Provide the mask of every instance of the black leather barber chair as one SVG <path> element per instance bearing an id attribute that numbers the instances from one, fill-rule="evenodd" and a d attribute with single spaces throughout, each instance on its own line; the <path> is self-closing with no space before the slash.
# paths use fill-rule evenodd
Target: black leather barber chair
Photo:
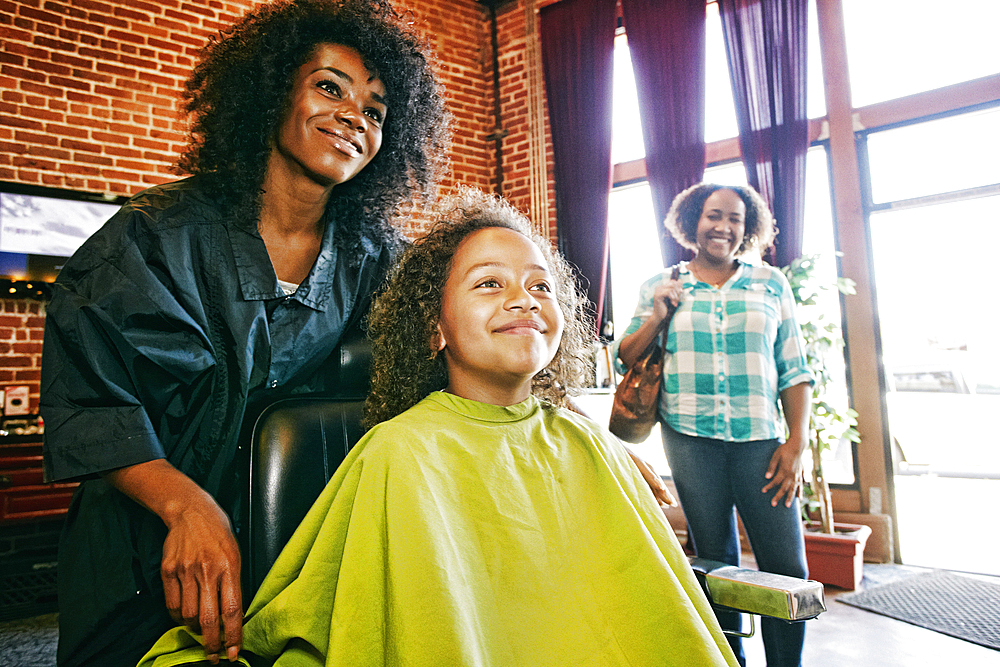
<path id="1" fill-rule="evenodd" d="M 243 445 L 249 452 L 248 486 L 244 489 L 245 527 L 239 534 L 242 562 L 242 583 L 244 603 L 250 602 L 276 558 L 348 452 L 364 433 L 361 424 L 363 404 L 369 389 L 370 345 L 361 330 L 355 325 L 340 345 L 331 361 L 327 385 L 336 388 L 336 395 L 292 397 L 276 401 L 250 417 L 244 428 Z"/>
<path id="2" fill-rule="evenodd" d="M 364 434 L 361 424 L 363 399 L 290 398 L 276 402 L 264 410 L 254 426 L 251 445 L 247 521 L 242 548 L 243 589 L 248 601 L 259 587 L 276 558 L 350 449 Z"/>

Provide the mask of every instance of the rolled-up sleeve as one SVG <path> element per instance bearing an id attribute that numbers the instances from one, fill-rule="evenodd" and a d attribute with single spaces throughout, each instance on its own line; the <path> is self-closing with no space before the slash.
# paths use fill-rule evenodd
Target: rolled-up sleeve
<path id="1" fill-rule="evenodd" d="M 165 457 L 167 453 L 156 430 L 169 411 L 183 412 L 192 406 L 166 406 L 158 399 L 181 387 L 191 387 L 213 363 L 207 343 L 194 322 L 163 284 L 164 277 L 147 265 L 134 246 L 115 258 L 89 261 L 98 253 L 86 250 L 71 261 L 56 285 L 53 298 L 47 309 L 43 349 L 40 408 L 45 425 L 43 454 L 46 478 L 50 481 L 93 477 L 102 472 Z"/>
<path id="2" fill-rule="evenodd" d="M 774 354 L 778 379 L 777 389 L 779 393 L 792 386 L 806 382 L 812 385 L 815 380 L 807 364 L 804 343 L 796 315 L 796 306 L 791 288 L 783 274 L 775 272 L 781 285 L 780 305 L 781 309 L 781 319 L 775 341 Z"/>
<path id="3" fill-rule="evenodd" d="M 78 295 L 59 290 L 47 312 L 43 348 L 42 384 L 40 409 L 46 426 L 44 453 L 46 476 L 50 481 L 89 477 L 101 472 L 164 457 L 164 452 L 147 414 L 140 402 L 125 364 L 122 347 L 126 340 L 112 326 L 105 314 L 92 305 L 82 306 Z"/>

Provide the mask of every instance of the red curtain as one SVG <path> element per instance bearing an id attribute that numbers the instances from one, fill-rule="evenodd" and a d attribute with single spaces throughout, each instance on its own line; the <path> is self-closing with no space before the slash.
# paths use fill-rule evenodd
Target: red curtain
<path id="1" fill-rule="evenodd" d="M 801 254 L 805 181 L 805 160 L 808 147 L 808 120 L 806 108 L 806 70 L 808 15 L 808 0 L 719 0 L 739 129 L 741 150 L 750 184 L 758 190 L 771 207 L 779 228 L 775 251 L 767 259 L 779 266 L 785 266 Z"/>
<path id="2" fill-rule="evenodd" d="M 553 147 L 559 247 L 563 254 L 589 283 L 588 294 L 596 309 L 599 331 L 604 332 L 611 317 L 610 308 L 605 307 L 609 293 L 607 215 L 611 176 L 611 162 L 613 47 L 616 24 L 615 0 L 564 0 L 539 10 L 539 23 L 542 57 Z"/>
<path id="3" fill-rule="evenodd" d="M 636 83 L 646 154 L 645 161 L 665 267 L 692 255 L 676 243 L 662 224 L 673 198 L 684 189 L 702 180 L 705 166 L 704 122 L 705 110 L 705 31 L 706 15 L 705 0 L 672 0 L 667 10 L 662 0 L 622 0 L 622 11 Z"/>

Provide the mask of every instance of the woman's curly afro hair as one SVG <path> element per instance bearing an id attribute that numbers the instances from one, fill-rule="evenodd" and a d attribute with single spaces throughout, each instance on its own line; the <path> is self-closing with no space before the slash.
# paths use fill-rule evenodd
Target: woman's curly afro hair
<path id="1" fill-rule="evenodd" d="M 765 201 L 754 189 L 748 186 L 734 186 L 705 183 L 700 183 L 686 189 L 676 196 L 663 224 L 680 245 L 697 252 L 697 225 L 703 211 L 705 202 L 714 192 L 725 189 L 734 191 L 742 200 L 746 208 L 744 238 L 736 254 L 742 254 L 747 250 L 755 247 L 762 252 L 770 246 L 777 232 L 774 219 Z"/>
<path id="2" fill-rule="evenodd" d="M 548 241 L 533 230 L 527 218 L 502 199 L 464 186 L 456 194 L 441 199 L 432 229 L 408 248 L 391 274 L 386 289 L 373 303 L 368 324 L 373 349 L 372 384 L 365 408 L 365 424 L 369 427 L 402 413 L 432 392 L 447 387 L 448 377 L 444 357 L 432 348 L 441 311 L 443 292 L 455 253 L 462 241 L 478 230 L 497 227 L 514 230 L 532 240 L 540 250 L 548 265 L 565 323 L 560 345 L 551 363 L 533 377 L 532 393 L 550 405 L 564 405 L 568 388 L 580 387 L 590 368 L 592 321 L 570 266 L 552 247 Z"/>
<path id="3" fill-rule="evenodd" d="M 274 136 L 285 114 L 297 69 L 311 58 L 318 45 L 331 42 L 356 49 L 367 66 L 385 85 L 388 111 L 384 125 L 381 149 L 359 175 L 334 189 L 328 209 L 339 225 L 373 225 L 385 229 L 402 202 L 416 196 L 432 196 L 446 166 L 450 120 L 439 85 L 434 76 L 425 45 L 387 0 L 275 0 L 253 10 L 207 46 L 186 85 L 185 108 L 191 120 L 189 145 L 177 164 L 179 171 L 206 176 L 213 193 L 234 209 L 235 217 L 257 221 L 260 193 Z"/>

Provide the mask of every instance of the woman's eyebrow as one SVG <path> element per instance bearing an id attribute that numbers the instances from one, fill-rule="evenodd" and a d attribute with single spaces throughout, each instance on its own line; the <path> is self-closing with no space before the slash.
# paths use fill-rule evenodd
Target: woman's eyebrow
<path id="1" fill-rule="evenodd" d="M 354 84 L 354 79 L 346 73 L 332 66 L 323 66 L 314 71 L 319 71 L 323 70 L 328 71 L 350 84 Z M 372 92 L 371 96 L 373 100 L 384 106 L 387 106 L 385 99 L 379 94 Z M 376 74 L 372 74 L 367 80 L 369 82 L 377 78 Z"/>
<path id="2" fill-rule="evenodd" d="M 328 71 L 345 80 L 349 83 L 353 83 L 354 82 L 353 78 L 346 73 L 334 67 L 330 66 L 322 66 L 313 71 L 315 72 L 323 70 Z"/>
<path id="3" fill-rule="evenodd" d="M 722 215 L 725 213 L 720 209 L 714 208 L 703 212 L 708 214 L 715 213 Z M 730 213 L 730 216 L 735 216 L 739 217 L 741 215 L 736 211 Z"/>

